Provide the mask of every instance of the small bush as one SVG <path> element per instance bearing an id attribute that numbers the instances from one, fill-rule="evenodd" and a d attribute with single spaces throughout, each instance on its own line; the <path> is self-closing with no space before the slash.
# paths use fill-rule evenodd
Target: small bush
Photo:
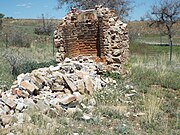
<path id="1" fill-rule="evenodd" d="M 122 76 L 118 73 L 116 72 L 112 72 L 108 71 L 106 72 L 101 76 L 106 77 L 111 77 L 113 79 L 118 80 L 122 80 Z"/>
<path id="2" fill-rule="evenodd" d="M 17 52 L 17 50 L 9 48 L 4 51 L 6 52 L 3 52 L 2 56 L 5 60 L 10 66 L 11 73 L 14 77 L 15 75 L 15 71 L 17 67 L 27 60 L 24 56 Z"/>
<path id="3" fill-rule="evenodd" d="M 12 33 L 13 34 L 9 36 L 8 39 L 8 43 L 10 46 L 23 47 L 30 47 L 30 43 L 31 45 L 30 40 L 30 39 L 26 33 L 20 32 L 19 31 L 15 31 Z"/>
<path id="4" fill-rule="evenodd" d="M 53 26 L 49 24 L 50 25 L 44 26 L 46 27 L 40 26 L 34 29 L 34 33 L 38 35 L 49 35 L 50 36 L 53 31 Z"/>
<path id="5" fill-rule="evenodd" d="M 53 60 L 52 60 L 48 62 L 44 62 L 38 63 L 34 61 L 32 62 L 28 62 L 24 64 L 19 65 L 16 69 L 15 74 L 16 75 L 20 75 L 18 74 L 24 73 L 31 72 L 31 71 L 39 68 L 48 67 L 51 65 L 56 65 L 56 62 Z"/>

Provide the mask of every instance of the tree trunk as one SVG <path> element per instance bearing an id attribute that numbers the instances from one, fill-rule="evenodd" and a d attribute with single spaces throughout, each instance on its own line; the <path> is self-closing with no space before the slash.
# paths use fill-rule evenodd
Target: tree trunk
<path id="1" fill-rule="evenodd" d="M 160 46 L 162 46 L 162 36 L 161 27 L 160 30 Z"/>
<path id="2" fill-rule="evenodd" d="M 3 26 L 2 27 L 3 22 L 1 18 L 0 21 L 0 30 L 2 34 L 2 30 Z"/>
<path id="3" fill-rule="evenodd" d="M 168 33 L 169 39 L 170 53 L 170 65 L 172 62 L 172 36 L 171 29 L 172 28 L 168 27 Z"/>
<path id="4" fill-rule="evenodd" d="M 46 28 L 45 23 L 45 21 L 44 14 L 42 14 L 43 27 L 45 33 Z"/>
<path id="5" fill-rule="evenodd" d="M 11 73 L 14 77 L 15 75 L 15 70 L 16 70 L 15 66 L 12 66 L 12 70 Z"/>

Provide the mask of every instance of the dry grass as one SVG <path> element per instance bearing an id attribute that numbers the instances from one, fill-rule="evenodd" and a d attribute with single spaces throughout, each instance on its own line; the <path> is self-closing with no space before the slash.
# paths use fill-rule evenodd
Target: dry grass
<path id="1" fill-rule="evenodd" d="M 143 97 L 144 110 L 145 116 L 144 118 L 146 122 L 151 124 L 157 117 L 160 112 L 161 114 L 161 110 L 160 108 L 163 102 L 163 98 L 159 97 L 158 96 L 159 92 L 158 94 L 158 89 L 157 91 L 155 90 L 157 92 L 152 93 L 152 91 L 155 91 L 153 90 L 151 91 L 145 95 Z"/>
<path id="2" fill-rule="evenodd" d="M 98 104 L 91 110 L 82 110 L 86 112 L 92 111 L 92 120 L 86 121 L 82 119 L 82 113 L 78 112 L 73 114 L 60 113 L 58 116 L 52 111 L 46 114 L 43 113 L 37 110 L 33 110 L 28 113 L 32 120 L 27 120 L 22 124 L 15 125 L 5 129 L 0 129 L 0 134 L 4 135 L 10 132 L 16 133 L 20 135 L 36 135 L 40 134 L 49 135 L 51 134 L 56 135 L 72 134 L 76 133 L 86 135 L 107 135 L 113 135 L 118 134 L 127 135 L 140 134 L 145 135 L 152 134 L 156 135 L 159 134 L 170 135 L 168 134 L 178 135 L 180 128 L 179 115 L 180 117 L 180 84 L 179 86 L 180 79 L 178 74 L 180 71 L 180 57 L 179 48 L 175 47 L 173 51 L 173 61 L 172 65 L 169 65 L 169 48 L 166 47 L 148 46 L 136 44 L 130 47 L 132 54 L 130 59 L 131 71 L 132 74 L 127 78 L 123 80 L 115 75 L 109 74 L 109 76 L 114 78 L 118 83 L 115 85 L 111 85 L 100 91 L 95 92 L 94 96 Z M 31 61 L 42 62 L 51 60 L 56 58 L 52 53 L 53 49 L 51 44 L 47 45 L 32 43 L 30 48 L 11 48 L 16 53 L 22 54 L 24 59 Z M 0 56 L 0 85 L 11 85 L 14 79 L 10 72 L 10 67 L 4 58 Z M 7 49 L 4 47 L 0 47 L 0 52 L 1 54 Z M 132 89 L 126 88 L 126 84 L 135 86 Z M 18 21 L 10 22 L 14 25 L 18 25 Z M 132 94 L 132 90 L 134 90 L 133 96 L 128 97 L 127 94 Z M 28 23 L 21 22 L 21 26 Z M 151 30 L 148 27 L 148 30 L 144 30 L 144 32 Z M 145 115 L 139 115 L 141 113 Z M 152 31 L 153 33 L 157 31 Z"/>

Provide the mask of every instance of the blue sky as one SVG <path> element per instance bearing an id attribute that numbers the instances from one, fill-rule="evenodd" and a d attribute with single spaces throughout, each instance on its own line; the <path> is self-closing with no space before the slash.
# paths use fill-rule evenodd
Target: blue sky
<path id="1" fill-rule="evenodd" d="M 49 18 L 55 18 L 59 19 L 63 17 L 67 12 L 65 5 L 62 9 L 58 10 L 55 9 L 55 8 L 57 4 L 57 0 L 0 0 L 0 13 L 2 13 L 9 17 L 18 18 L 40 18 L 42 14 Z M 136 20 L 141 19 L 139 18 L 145 14 L 145 13 L 153 3 L 156 0 L 134 0 L 135 2 L 135 7 L 132 13 L 130 13 L 131 20 Z"/>

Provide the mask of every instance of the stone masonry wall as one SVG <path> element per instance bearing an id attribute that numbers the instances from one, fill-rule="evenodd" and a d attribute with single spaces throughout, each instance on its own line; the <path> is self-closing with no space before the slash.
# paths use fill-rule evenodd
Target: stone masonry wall
<path id="1" fill-rule="evenodd" d="M 129 43 L 128 35 L 127 24 L 123 23 L 115 13 L 115 11 L 110 9 L 101 7 L 102 6 L 98 6 L 94 9 L 78 11 L 74 8 L 64 17 L 62 22 L 58 25 L 56 30 L 54 33 L 55 45 L 58 50 L 56 57 L 57 62 L 61 62 L 67 57 L 72 58 L 80 55 L 85 56 L 97 57 L 105 59 L 109 69 L 120 72 L 124 72 L 124 66 L 127 62 L 129 53 L 129 46 L 128 41 Z"/>

